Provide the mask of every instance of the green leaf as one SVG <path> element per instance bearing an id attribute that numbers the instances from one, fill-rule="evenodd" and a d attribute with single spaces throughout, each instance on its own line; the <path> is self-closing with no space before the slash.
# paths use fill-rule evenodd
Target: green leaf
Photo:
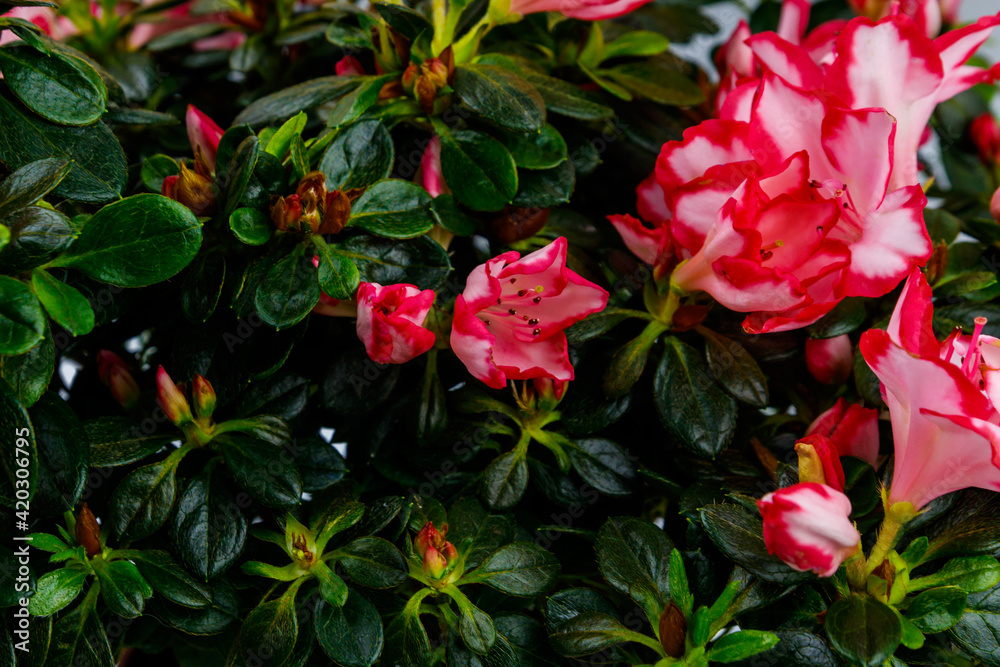
<path id="1" fill-rule="evenodd" d="M 316 606 L 314 624 L 317 641 L 327 657 L 335 663 L 344 667 L 370 667 L 377 661 L 382 650 L 384 638 L 382 621 L 376 609 L 365 597 L 355 590 L 351 590 L 343 606 L 337 607 L 320 600 Z"/>
<path id="2" fill-rule="evenodd" d="M 498 137 L 513 157 L 518 167 L 530 169 L 549 169 L 555 167 L 567 159 L 568 153 L 565 141 L 559 132 L 551 124 L 545 124 L 540 132 L 527 134 L 502 131 Z"/>
<path id="3" fill-rule="evenodd" d="M 34 430 L 38 460 L 38 475 L 32 509 L 43 515 L 58 516 L 75 507 L 85 488 L 89 467 L 89 452 L 83 427 L 73 410 L 57 395 L 50 392 L 42 396 L 29 413 Z"/>
<path id="4" fill-rule="evenodd" d="M 680 552 L 676 548 L 671 551 L 668 575 L 670 596 L 674 603 L 679 607 L 685 618 L 689 618 L 694 611 L 694 599 L 689 587 L 683 559 Z"/>
<path id="5" fill-rule="evenodd" d="M 535 543 L 527 542 L 515 542 L 502 547 L 489 556 L 471 574 L 471 579 L 510 595 L 519 596 L 531 596 L 540 594 L 553 586 L 559 574 L 560 563 L 552 554 Z"/>
<path id="6" fill-rule="evenodd" d="M 372 45 L 372 41 L 368 34 L 357 27 L 351 26 L 346 26 L 336 23 L 332 23 L 326 28 L 325 35 L 326 39 L 331 43 L 345 49 L 370 49 Z"/>
<path id="7" fill-rule="evenodd" d="M 523 496 L 527 486 L 528 476 L 528 470 L 524 454 L 513 451 L 501 455 L 492 461 L 483 473 L 481 482 L 482 486 L 483 499 L 490 508 L 497 510 L 504 510 L 513 507 Z"/>
<path id="8" fill-rule="evenodd" d="M 589 484 L 602 493 L 614 496 L 628 495 L 631 491 L 628 483 L 635 478 L 634 466 L 630 455 L 613 441 L 602 438 L 588 438 L 575 441 L 576 447 L 569 449 L 568 453 L 574 469 Z"/>
<path id="9" fill-rule="evenodd" d="M 674 337 L 667 337 L 664 352 L 657 368 L 653 386 L 655 403 L 661 419 L 669 431 L 687 447 L 699 455 L 714 457 L 729 443 L 736 428 L 737 409 L 735 401 L 716 384 L 697 351 Z"/>
<path id="10" fill-rule="evenodd" d="M 92 466 L 105 468 L 126 465 L 140 460 L 155 453 L 171 443 L 175 438 L 175 434 L 154 432 L 146 434 L 139 423 L 124 417 L 100 417 L 86 422 L 84 426 L 90 449 L 90 461 Z"/>
<path id="11" fill-rule="evenodd" d="M 67 252 L 54 261 L 53 265 L 75 268 L 102 282 L 123 287 L 144 287 L 170 278 L 190 263 L 197 253 L 202 239 L 201 225 L 188 208 L 168 198 L 152 194 L 139 194 L 103 207 L 89 220 L 75 242 Z"/>
<path id="12" fill-rule="evenodd" d="M 972 656 L 991 666 L 1000 664 L 1000 584 L 989 591 L 969 595 L 965 612 L 957 624 L 950 629 L 949 636 Z"/>
<path id="13" fill-rule="evenodd" d="M 32 274 L 32 288 L 51 318 L 75 336 L 87 334 L 94 328 L 95 319 L 94 311 L 85 297 L 76 289 L 54 278 L 42 269 L 35 269 Z"/>
<path id="14" fill-rule="evenodd" d="M 8 243 L 0 252 L 0 265 L 5 273 L 14 274 L 23 272 L 46 263 L 70 246 L 78 235 L 69 219 L 58 211 L 38 206 L 29 206 L 15 211 L 6 216 L 5 222 L 9 227 L 10 238 Z"/>
<path id="15" fill-rule="evenodd" d="M 175 514 L 171 518 L 170 533 L 172 544 L 184 563 L 203 580 L 207 581 L 220 575 L 233 565 L 243 551 L 248 529 L 248 523 L 240 507 L 240 498 L 221 474 L 209 468 L 194 476 L 177 501 Z"/>
<path id="16" fill-rule="evenodd" d="M 955 586 L 963 590 L 967 593 L 974 593 L 990 589 L 1000 581 L 1000 564 L 995 557 L 985 555 L 962 557 L 951 559 L 935 574 L 912 579 L 907 587 L 907 591 L 915 591 L 942 586 Z"/>
<path id="17" fill-rule="evenodd" d="M 224 286 L 227 265 L 226 256 L 222 248 L 217 247 L 197 255 L 186 271 L 181 291 L 181 310 L 188 321 L 199 324 L 207 321 L 215 311 L 221 297 Z"/>
<path id="18" fill-rule="evenodd" d="M 387 179 L 374 184 L 352 205 L 348 226 L 356 226 L 383 237 L 405 239 L 420 236 L 427 233 L 435 225 L 428 209 L 432 198 L 423 188 L 412 182 L 395 179 Z"/>
<path id="19" fill-rule="evenodd" d="M 827 339 L 850 333 L 857 329 L 865 320 L 867 313 L 864 303 L 860 298 L 846 298 L 839 303 L 829 313 L 807 329 L 811 338 L 818 339 Z"/>
<path id="20" fill-rule="evenodd" d="M 358 85 L 358 81 L 349 77 L 329 76 L 315 79 L 286 88 L 257 100 L 244 109 L 233 121 L 232 126 L 243 125 L 259 126 L 278 121 L 282 121 L 325 102 L 336 98 L 348 92 Z"/>
<path id="21" fill-rule="evenodd" d="M 230 664 L 254 667 L 265 665 L 277 667 L 283 665 L 292 652 L 298 635 L 298 625 L 294 600 L 297 587 L 294 586 L 280 598 L 262 603 L 252 610 L 244 622 L 237 640 L 234 644 L 230 656 Z"/>
<path id="22" fill-rule="evenodd" d="M 307 120 L 307 116 L 304 112 L 300 112 L 280 126 L 266 143 L 265 150 L 278 159 L 282 159 L 289 150 L 293 137 L 300 136 L 305 127 Z"/>
<path id="23" fill-rule="evenodd" d="M 229 225 L 237 239 L 246 244 L 256 246 L 265 244 L 272 237 L 274 229 L 270 219 L 266 213 L 252 208 L 238 208 L 229 216 Z"/>
<path id="24" fill-rule="evenodd" d="M 139 572 L 157 593 L 174 603 L 188 608 L 202 608 L 211 604 L 213 598 L 211 590 L 188 574 L 174 559 L 168 552 L 160 550 L 130 551 L 130 558 L 136 562 Z"/>
<path id="25" fill-rule="evenodd" d="M 327 180 L 327 187 L 331 190 L 345 190 L 368 187 L 390 175 L 394 160 L 393 140 L 386 126 L 380 121 L 363 121 L 354 124 L 340 131 L 324 154 L 317 168 L 323 172 Z"/>
<path id="26" fill-rule="evenodd" d="M 894 653 L 901 640 L 901 629 L 900 622 L 893 609 L 867 595 L 852 595 L 836 601 L 827 612 L 824 625 L 831 644 L 836 651 L 849 660 L 870 667 L 881 665 Z"/>
<path id="27" fill-rule="evenodd" d="M 223 215 L 227 218 L 237 209 L 246 191 L 256 166 L 260 149 L 259 142 L 256 136 L 249 136 L 240 143 L 229 163 L 223 179 L 226 184 L 224 192 L 225 209 Z"/>
<path id="28" fill-rule="evenodd" d="M 700 87 L 680 71 L 663 62 L 645 61 L 625 64 L 599 71 L 601 75 L 609 77 L 635 94 L 661 104 L 677 106 L 694 106 L 704 102 L 704 94 Z"/>
<path id="29" fill-rule="evenodd" d="M 906 611 L 905 618 L 923 632 L 928 633 L 937 633 L 947 630 L 956 624 L 961 618 L 964 612 L 968 595 L 961 589 L 957 587 L 942 587 L 928 590 L 921 593 L 912 601 Z"/>
<path id="30" fill-rule="evenodd" d="M 442 174 L 457 200 L 475 210 L 484 211 L 497 211 L 511 202 L 518 189 L 518 176 L 514 159 L 502 144 L 488 135 L 472 130 L 450 132 L 441 122 L 435 122 L 435 128 L 442 141 L 441 154 Z"/>
<path id="31" fill-rule="evenodd" d="M 93 607 L 78 607 L 64 616 L 54 623 L 46 661 L 50 665 L 91 665 L 105 667 L 113 667 L 115 662 L 106 632 L 100 618 Z"/>
<path id="32" fill-rule="evenodd" d="M 29 612 L 34 616 L 49 616 L 64 608 L 75 600 L 81 591 L 89 574 L 86 570 L 73 569 L 64 567 L 48 573 L 39 578 L 36 584 L 34 595 L 29 598 Z"/>
<path id="33" fill-rule="evenodd" d="M 452 597 L 458 605 L 461 613 L 459 621 L 459 631 L 465 644 L 472 652 L 482 655 L 488 653 L 497 640 L 497 632 L 491 617 L 473 604 L 459 589 L 453 586 L 449 586 L 443 590 Z"/>
<path id="34" fill-rule="evenodd" d="M 672 545 L 665 533 L 650 522 L 634 518 L 619 517 L 606 520 L 600 531 L 595 545 L 598 565 L 606 581 L 619 592 L 630 597 L 644 609 L 648 618 L 658 619 L 669 602 L 669 567 Z"/>
<path id="35" fill-rule="evenodd" d="M 236 482 L 257 500 L 270 507 L 281 509 L 293 507 L 300 503 L 302 491 L 302 482 L 298 472 L 279 447 L 243 436 L 227 435 L 222 446 L 227 464 Z"/>
<path id="36" fill-rule="evenodd" d="M 150 190 L 155 193 L 161 193 L 163 182 L 168 176 L 177 176 L 180 172 L 180 168 L 177 162 L 173 158 L 160 154 L 156 154 L 147 158 L 144 162 L 140 173 L 140 177 L 144 185 Z"/>
<path id="37" fill-rule="evenodd" d="M 330 111 L 327 120 L 327 126 L 333 128 L 343 127 L 355 121 L 360 117 L 378 101 L 378 97 L 384 84 L 397 77 L 397 72 L 374 77 L 364 77 L 361 84 L 353 90 L 337 100 Z"/>
<path id="38" fill-rule="evenodd" d="M 749 405 L 760 408 L 766 407 L 769 403 L 767 380 L 756 361 L 740 343 L 706 329 L 702 332 L 706 342 L 706 357 L 710 371 L 721 386 L 733 397 Z"/>
<path id="39" fill-rule="evenodd" d="M 112 612 L 124 618 L 135 618 L 143 614 L 145 600 L 153 596 L 153 589 L 140 573 L 135 564 L 125 560 L 120 560 L 108 563 L 96 562 L 94 566 L 95 573 L 101 586 L 101 595 L 103 600 Z"/>
<path id="40" fill-rule="evenodd" d="M 794 630 L 779 630 L 774 633 L 780 640 L 773 647 L 756 659 L 761 665 L 781 665 L 785 667 L 842 667 L 843 663 L 837 655 L 821 637 L 804 630 L 792 629 Z"/>
<path id="41" fill-rule="evenodd" d="M 458 206 L 453 195 L 449 194 L 443 194 L 436 197 L 431 204 L 430 212 L 436 222 L 449 232 L 458 236 L 471 236 L 476 230 L 476 221 L 462 211 Z"/>
<path id="42" fill-rule="evenodd" d="M 503 128 L 523 132 L 538 131 L 542 129 L 545 119 L 545 104 L 540 94 L 532 85 L 510 70 L 494 65 L 467 65 L 458 65 L 455 71 L 453 87 L 462 102 L 477 114 L 493 124 Z"/>
<path id="43" fill-rule="evenodd" d="M 347 575 L 357 584 L 372 588 L 390 588 L 398 585 L 407 580 L 409 574 L 401 552 L 388 541 L 378 537 L 371 536 L 357 539 L 338 550 L 337 562 Z"/>
<path id="44" fill-rule="evenodd" d="M 0 216 L 5 216 L 13 211 L 32 205 L 51 191 L 67 176 L 71 169 L 70 163 L 64 158 L 47 158 L 25 164 L 7 177 L 0 185 Z"/>
<path id="45" fill-rule="evenodd" d="M 553 648 L 559 653 L 567 657 L 582 657 L 603 651 L 620 644 L 632 641 L 630 631 L 618 621 L 608 615 L 596 612 L 584 612 L 557 626 L 548 636 Z"/>
<path id="46" fill-rule="evenodd" d="M 108 99 L 108 92 L 99 74 L 83 60 L 67 54 L 57 53 L 47 56 L 30 47 L 15 45 L 0 49 L 0 68 L 3 72 L 5 81 L 17 97 L 29 108 L 48 120 L 65 125 L 88 125 L 98 120 L 104 113 Z"/>
<path id="47" fill-rule="evenodd" d="M 431 25 L 425 17 L 418 12 L 403 5 L 397 5 L 384 2 L 375 2 L 373 6 L 385 22 L 411 40 L 416 40 L 422 33 L 431 29 Z"/>
<path id="48" fill-rule="evenodd" d="M 69 160 L 73 168 L 53 192 L 58 195 L 85 202 L 99 203 L 119 198 L 127 179 L 127 168 L 124 152 L 110 129 L 102 123 L 79 127 L 54 124 L 36 116 L 20 105 L 3 86 L 0 90 L 0 123 L 6 129 L 0 138 L 0 158 L 7 167 L 15 170 L 36 160 L 53 157 Z"/>
<path id="49" fill-rule="evenodd" d="M 734 662 L 748 658 L 768 650 L 779 642 L 779 637 L 773 633 L 755 630 L 742 630 L 738 632 L 732 632 L 722 637 L 712 645 L 706 655 L 709 661 L 724 663 Z"/>
<path id="50" fill-rule="evenodd" d="M 300 244 L 289 254 L 278 261 L 270 268 L 257 288 L 254 301 L 255 309 L 262 319 L 279 330 L 292 327 L 306 317 L 320 299 L 320 288 L 317 282 L 317 271 L 310 257 L 305 252 L 305 246 Z"/>
<path id="51" fill-rule="evenodd" d="M 46 336 L 42 342 L 27 352 L 16 356 L 0 355 L 0 377 L 11 388 L 22 405 L 29 407 L 35 403 L 47 389 L 55 369 L 55 348 L 51 336 Z"/>
<path id="52" fill-rule="evenodd" d="M 758 513 L 752 512 L 741 505 L 726 503 L 701 508 L 699 512 L 702 524 L 709 536 L 726 557 L 765 581 L 786 585 L 790 585 L 814 579 L 814 574 L 807 572 L 799 572 L 791 568 L 776 557 L 769 554 L 763 540 L 763 523 Z"/>
<path id="53" fill-rule="evenodd" d="M 645 30 L 633 30 L 623 34 L 604 46 L 602 61 L 620 57 L 645 57 L 658 55 L 668 49 L 670 42 L 666 37 L 658 33 Z"/>
<path id="54" fill-rule="evenodd" d="M 135 541 L 153 534 L 165 523 L 173 507 L 176 491 L 176 468 L 178 459 L 167 458 L 163 461 L 138 468 L 127 476 L 117 487 L 111 499 L 110 520 L 116 534 L 124 540 Z"/>
<path id="55" fill-rule="evenodd" d="M 210 605 L 197 609 L 188 608 L 168 603 L 156 605 L 156 616 L 167 625 L 190 635 L 211 635 L 219 633 L 238 620 L 242 620 L 238 596 L 232 585 L 223 580 L 218 580 L 212 590 L 212 601 Z"/>
<path id="56" fill-rule="evenodd" d="M 315 245 L 319 259 L 318 272 L 318 281 L 322 292 L 333 299 L 344 300 L 350 300 L 354 294 L 360 282 L 360 274 L 356 265 L 349 257 L 324 243 Z"/>
<path id="57" fill-rule="evenodd" d="M 7 276 L 0 276 L 0 354 L 21 354 L 36 346 L 45 336 L 45 315 L 41 304 L 29 287 L 20 281 Z"/>
<path id="58" fill-rule="evenodd" d="M 569 201 L 575 187 L 575 169 L 572 160 L 566 160 L 554 168 L 537 170 L 521 170 L 518 175 L 519 183 L 518 191 L 512 202 L 513 206 L 539 209 L 552 207 Z"/>
<path id="59" fill-rule="evenodd" d="M 926 208 L 924 211 L 924 221 L 929 235 L 934 245 L 943 242 L 949 245 L 955 240 L 961 230 L 962 224 L 961 220 L 952 214 L 945 210 L 940 208 Z"/>
<path id="60" fill-rule="evenodd" d="M 16 500 L 30 500 L 35 493 L 38 474 L 37 447 L 31 423 L 27 412 L 6 382 L 0 381 L 0 425 L 8 435 L 4 440 L 4 451 L 0 463 L 4 475 L 3 484 L 0 488 L 0 502 L 9 507 L 13 507 Z M 18 475 L 18 470 L 28 469 L 28 498 L 16 497 L 17 479 L 24 479 L 23 475 Z"/>
<path id="61" fill-rule="evenodd" d="M 548 111 L 580 120 L 589 121 L 604 120 L 614 116 L 614 110 L 596 101 L 595 97 L 575 85 L 568 82 L 531 71 L 525 71 L 523 75 L 526 81 L 534 87 L 541 95 Z"/>
<path id="62" fill-rule="evenodd" d="M 424 589 L 413 596 L 401 613 L 397 615 L 389 625 L 386 632 L 385 653 L 381 661 L 392 665 L 405 665 L 409 667 L 429 667 L 431 663 L 431 649 L 429 637 L 419 617 L 420 601 L 431 591 Z"/>
<path id="63" fill-rule="evenodd" d="M 356 263 L 362 280 L 382 284 L 410 283 L 422 289 L 437 289 L 443 284 L 451 270 L 451 265 L 446 251 L 435 241 L 425 236 L 409 240 L 397 241 L 363 235 L 358 235 L 336 245 L 336 249 Z"/>

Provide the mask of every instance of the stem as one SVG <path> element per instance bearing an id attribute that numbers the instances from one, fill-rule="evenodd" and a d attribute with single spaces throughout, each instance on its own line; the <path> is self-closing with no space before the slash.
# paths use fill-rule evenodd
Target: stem
<path id="1" fill-rule="evenodd" d="M 903 524 L 894 514 L 892 511 L 887 511 L 879 531 L 877 540 L 869 557 L 865 568 L 866 574 L 870 574 L 885 560 L 891 550 L 894 548 Z"/>
<path id="2" fill-rule="evenodd" d="M 865 560 L 861 546 L 860 539 L 855 554 L 846 562 L 846 571 L 848 582 L 851 588 L 856 591 L 865 591 L 868 573 Z"/>
<path id="3" fill-rule="evenodd" d="M 432 8 L 433 40 L 433 54 L 439 54 L 446 44 L 445 40 L 450 41 L 450 37 L 447 33 L 447 11 L 446 0 L 432 0 Z"/>

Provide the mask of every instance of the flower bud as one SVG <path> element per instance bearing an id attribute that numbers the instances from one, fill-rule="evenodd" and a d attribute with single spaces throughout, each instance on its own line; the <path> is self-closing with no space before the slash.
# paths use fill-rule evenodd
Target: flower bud
<path id="1" fill-rule="evenodd" d="M 218 146 L 224 132 L 211 118 L 192 105 L 188 105 L 186 115 L 186 127 L 193 154 L 197 159 L 199 150 L 203 159 L 210 172 L 214 172 L 216 165 L 216 157 Z"/>
<path id="2" fill-rule="evenodd" d="M 846 495 L 826 485 L 814 483 L 799 483 L 766 495 L 757 502 L 763 518 L 763 535 L 768 552 L 779 557 L 782 561 L 798 571 L 812 571 L 823 577 L 832 576 L 844 561 L 856 552 L 860 538 L 858 531 L 850 520 L 851 504 Z"/>
<path id="3" fill-rule="evenodd" d="M 799 481 L 825 484 L 839 491 L 843 491 L 845 486 L 845 476 L 837 450 L 828 437 L 821 435 L 809 435 L 797 442 L 794 449 L 798 455 Z"/>
<path id="4" fill-rule="evenodd" d="M 443 176 L 441 164 L 441 139 L 436 135 L 430 139 L 421 158 L 420 166 L 415 180 L 434 198 L 450 192 Z"/>
<path id="5" fill-rule="evenodd" d="M 178 177 L 177 175 L 172 175 L 164 178 L 161 187 L 161 194 L 166 197 L 176 200 L 176 193 Z"/>
<path id="6" fill-rule="evenodd" d="M 84 547 L 88 558 L 92 558 L 101 553 L 100 528 L 94 515 L 89 509 L 88 505 L 84 503 L 76 519 L 75 532 L 75 536 L 79 544 Z"/>
<path id="7" fill-rule="evenodd" d="M 438 92 L 438 88 L 430 78 L 426 75 L 422 75 L 417 79 L 413 94 L 421 108 L 428 114 L 433 113 L 434 102 Z"/>
<path id="8" fill-rule="evenodd" d="M 420 75 L 420 69 L 416 64 L 410 63 L 407 67 L 402 76 L 401 82 L 404 89 L 407 93 L 412 94 L 417 80 Z"/>
<path id="9" fill-rule="evenodd" d="M 989 165 L 1000 164 L 1000 125 L 990 112 L 986 112 L 977 117 L 970 123 L 969 130 L 970 136 L 977 149 L 979 156 L 983 162 Z"/>
<path id="10" fill-rule="evenodd" d="M 433 546 L 429 546 L 424 552 L 423 557 L 423 570 L 424 574 L 433 579 L 440 579 L 444 574 L 448 567 L 448 563 L 445 557 Z"/>
<path id="11" fill-rule="evenodd" d="M 137 404 L 139 397 L 139 388 L 126 363 L 116 354 L 108 350 L 101 350 L 97 356 L 98 372 L 101 382 L 110 389 L 112 395 L 121 406 L 126 409 L 131 409 Z"/>
<path id="12" fill-rule="evenodd" d="M 547 378 L 536 378 L 532 380 L 537 399 L 537 407 L 543 411 L 547 412 L 553 410 L 559 403 L 562 399 L 568 386 L 569 382 L 562 380 L 555 380 Z"/>
<path id="13" fill-rule="evenodd" d="M 335 66 L 336 74 L 340 76 L 363 76 L 365 73 L 364 68 L 358 59 L 354 58 L 353 56 L 347 55 L 337 62 Z"/>
<path id="14" fill-rule="evenodd" d="M 216 205 L 216 198 L 212 181 L 194 171 L 187 168 L 185 164 L 181 163 L 180 172 L 175 182 L 170 186 L 173 191 L 171 198 L 188 207 L 197 216 L 205 216 L 214 212 Z M 165 178 L 163 188 L 167 189 L 167 180 Z"/>
<path id="15" fill-rule="evenodd" d="M 659 636 L 665 653 L 672 658 L 680 658 L 685 654 L 686 646 L 687 622 L 681 609 L 672 601 L 663 612 L 659 620 Z"/>
<path id="16" fill-rule="evenodd" d="M 214 410 L 216 403 L 216 395 L 214 389 L 209 381 L 199 374 L 196 374 L 193 381 L 192 396 L 194 403 L 194 411 L 197 417 L 204 420 L 210 419 Z"/>
<path id="17" fill-rule="evenodd" d="M 318 210 L 325 201 L 327 192 L 325 184 L 325 175 L 319 171 L 314 171 L 305 175 L 300 181 L 295 194 L 299 197 L 304 211 L 314 210 Z"/>
<path id="18" fill-rule="evenodd" d="M 806 430 L 806 435 L 819 434 L 828 436 L 840 456 L 851 456 L 863 459 L 876 466 L 879 450 L 878 411 L 855 404 L 849 404 L 841 397 L 833 406 L 814 420 Z"/>
<path id="19" fill-rule="evenodd" d="M 432 84 L 438 89 L 442 88 L 448 84 L 449 73 L 447 67 L 439 58 L 432 58 L 424 62 L 421 67 L 425 75 Z"/>
<path id="20" fill-rule="evenodd" d="M 301 230 L 300 220 L 302 216 L 303 208 L 298 195 L 291 195 L 287 197 L 277 197 L 271 207 L 271 215 L 272 221 L 278 230 L 297 232 Z"/>
<path id="21" fill-rule="evenodd" d="M 350 216 L 351 210 L 351 201 L 347 194 L 339 190 L 327 194 L 324 204 L 322 220 L 318 230 L 319 234 L 335 234 L 340 232 L 345 226 Z"/>
<path id="22" fill-rule="evenodd" d="M 990 212 L 993 218 L 996 222 L 1000 223 L 1000 187 L 994 193 L 991 199 L 990 206 Z"/>
<path id="23" fill-rule="evenodd" d="M 193 418 L 189 405 L 185 397 L 161 365 L 157 372 L 158 402 L 166 415 L 175 425 L 181 425 L 191 422 Z"/>
<path id="24" fill-rule="evenodd" d="M 805 345 L 805 354 L 807 367 L 811 375 L 818 381 L 825 384 L 843 384 L 853 371 L 853 346 L 848 335 L 844 334 L 833 338 L 823 339 L 807 339 Z"/>
<path id="25" fill-rule="evenodd" d="M 414 541 L 414 545 L 419 555 L 423 556 L 427 549 L 431 547 L 441 547 L 444 543 L 444 536 L 436 530 L 432 522 L 427 522 L 418 533 Z"/>

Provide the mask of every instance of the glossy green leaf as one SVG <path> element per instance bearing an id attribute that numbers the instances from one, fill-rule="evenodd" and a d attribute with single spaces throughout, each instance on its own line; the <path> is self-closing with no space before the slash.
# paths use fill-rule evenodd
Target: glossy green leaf
<path id="1" fill-rule="evenodd" d="M 836 651 L 849 660 L 871 667 L 883 664 L 895 651 L 901 640 L 901 631 L 900 622 L 894 611 L 883 603 L 866 595 L 852 595 L 836 601 L 827 612 L 824 625 L 831 644 Z"/>
<path id="2" fill-rule="evenodd" d="M 71 169 L 70 163 L 65 158 L 47 158 L 25 164 L 0 183 L 0 215 L 6 215 L 13 211 L 33 204 L 55 188 L 67 176 Z"/>
<path id="3" fill-rule="evenodd" d="M 48 273 L 41 269 L 35 269 L 32 274 L 32 287 L 36 295 L 51 318 L 75 336 L 87 334 L 94 328 L 95 320 L 94 311 L 85 297 L 76 289 L 54 278 Z"/>
<path id="4" fill-rule="evenodd" d="M 89 575 L 87 571 L 79 569 L 73 569 L 64 567 L 55 570 L 44 575 L 38 579 L 34 594 L 29 600 L 29 612 L 34 616 L 49 616 L 66 607 L 79 595 Z"/>
<path id="5" fill-rule="evenodd" d="M 171 512 L 176 494 L 176 459 L 169 459 L 139 468 L 128 475 L 117 487 L 111 499 L 110 520 L 115 533 L 123 539 L 133 541 L 153 534 L 165 523 Z"/>
<path id="6" fill-rule="evenodd" d="M 316 607 L 314 622 L 317 641 L 327 657 L 335 663 L 344 667 L 370 667 L 377 661 L 382 650 L 384 639 L 382 621 L 377 611 L 365 597 L 355 590 L 351 590 L 343 606 L 337 607 L 320 600 Z"/>
<path id="7" fill-rule="evenodd" d="M 304 248 L 301 244 L 295 250 L 278 261 L 270 268 L 257 288 L 254 300 L 255 309 L 263 320 L 277 329 L 286 329 L 296 324 L 306 317 L 319 300 L 320 290 L 317 280 L 317 270 L 312 262 L 312 258 L 304 252 Z"/>
<path id="8" fill-rule="evenodd" d="M 48 120 L 65 125 L 88 125 L 98 120 L 104 113 L 108 99 L 108 92 L 99 74 L 83 60 L 64 53 L 54 53 L 48 56 L 31 47 L 15 45 L 0 49 L 0 68 L 9 87 L 26 106 Z"/>
<path id="9" fill-rule="evenodd" d="M 518 189 L 518 177 L 514 159 L 502 144 L 488 135 L 472 130 L 450 132 L 439 123 L 435 127 L 441 139 L 441 164 L 444 178 L 457 200 L 475 210 L 486 211 L 497 211 L 511 202 Z"/>
<path id="10" fill-rule="evenodd" d="M 539 92 L 529 83 L 512 71 L 495 65 L 468 65 L 458 65 L 454 77 L 453 88 L 463 103 L 492 124 L 515 131 L 526 132 L 541 130 L 545 120 L 545 104 Z"/>
<path id="11" fill-rule="evenodd" d="M 395 179 L 387 179 L 374 184 L 353 204 L 348 224 L 387 238 L 405 239 L 420 236 L 430 231 L 434 224 L 429 208 L 431 197 L 422 187 L 411 182 Z"/>
<path id="12" fill-rule="evenodd" d="M 16 279 L 6 276 L 0 276 L 0 354 L 20 354 L 28 351 L 41 341 L 45 333 L 45 315 L 39 300 L 27 285 Z"/>

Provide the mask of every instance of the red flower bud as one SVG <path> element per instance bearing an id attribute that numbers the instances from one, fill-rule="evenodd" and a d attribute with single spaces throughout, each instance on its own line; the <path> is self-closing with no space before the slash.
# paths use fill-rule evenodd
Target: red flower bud
<path id="1" fill-rule="evenodd" d="M 995 221 L 1000 222 L 1000 187 L 994 193 L 991 199 L 990 206 L 990 210 L 991 214 Z"/>
<path id="2" fill-rule="evenodd" d="M 432 522 L 427 522 L 418 533 L 414 541 L 414 546 L 422 557 L 429 547 L 442 547 L 444 542 L 444 537 L 437 531 Z"/>
<path id="3" fill-rule="evenodd" d="M 192 421 L 193 417 L 188 403 L 184 395 L 176 385 L 161 364 L 157 372 L 158 402 L 166 415 L 175 425 L 181 425 Z"/>
<path id="4" fill-rule="evenodd" d="M 805 346 L 805 352 L 807 367 L 810 373 L 818 381 L 825 384 L 843 384 L 853 371 L 853 346 L 848 336 L 844 334 L 833 338 L 825 339 L 807 339 Z"/>
<path id="5" fill-rule="evenodd" d="M 271 207 L 271 215 L 272 221 L 277 229 L 284 231 L 301 231 L 300 221 L 302 216 L 303 208 L 298 195 L 291 195 L 287 197 L 277 197 Z"/>
<path id="6" fill-rule="evenodd" d="M 196 374 L 193 382 L 192 395 L 195 413 L 199 419 L 209 419 L 214 411 L 216 403 L 216 395 L 214 389 L 209 381 L 199 374 Z"/>
<path id="7" fill-rule="evenodd" d="M 88 506 L 85 502 L 76 519 L 75 532 L 75 536 L 79 544 L 84 547 L 88 558 L 92 558 L 101 552 L 100 533 L 100 528 L 93 513 L 90 511 Z"/>
<path id="8" fill-rule="evenodd" d="M 448 567 L 448 563 L 444 556 L 433 546 L 429 546 L 424 553 L 423 558 L 423 572 L 429 577 L 433 579 L 440 579 L 444 574 Z"/>
<path id="9" fill-rule="evenodd" d="M 101 382 L 110 389 L 112 395 L 119 404 L 129 410 L 137 404 L 139 397 L 139 388 L 126 363 L 116 354 L 108 350 L 102 350 L 97 354 L 98 372 Z"/>
<path id="10" fill-rule="evenodd" d="M 1000 164 L 1000 125 L 989 111 L 975 118 L 970 124 L 969 129 L 970 136 L 978 151 L 980 158 L 987 164 Z"/>

